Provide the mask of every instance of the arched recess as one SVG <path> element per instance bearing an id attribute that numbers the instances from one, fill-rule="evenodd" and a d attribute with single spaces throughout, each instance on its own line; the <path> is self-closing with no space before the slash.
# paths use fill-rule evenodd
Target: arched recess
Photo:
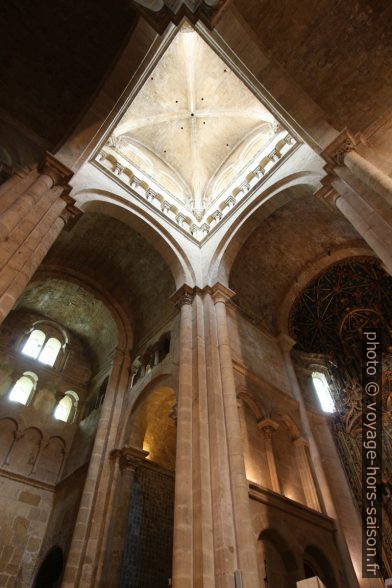
<path id="1" fill-rule="evenodd" d="M 208 272 L 208 279 L 210 284 L 220 282 L 228 286 L 230 272 L 235 259 L 241 248 L 249 236 L 263 221 L 277 210 L 295 198 L 300 198 L 307 195 L 312 195 L 319 178 L 310 172 L 301 172 L 287 177 L 276 183 L 263 192 L 247 206 L 240 213 L 233 224 L 220 241 L 212 258 Z"/>
<path id="2" fill-rule="evenodd" d="M 143 449 L 149 452 L 148 459 L 169 470 L 173 471 L 175 467 L 176 441 L 176 425 L 175 416 L 176 396 L 173 384 L 173 378 L 169 375 L 161 375 L 156 378 L 134 398 L 126 420 L 123 435 L 123 445 L 129 445 Z"/>
<path id="3" fill-rule="evenodd" d="M 284 537 L 276 530 L 272 528 L 268 528 L 261 532 L 258 539 L 258 556 L 261 557 L 261 553 L 264 553 L 265 577 L 267 581 L 268 588 L 296 588 L 296 582 L 299 578 L 298 564 L 294 552 Z"/>
<path id="4" fill-rule="evenodd" d="M 329 255 L 324 256 L 312 264 L 305 268 L 303 272 L 297 277 L 286 294 L 278 312 L 277 322 L 278 326 L 278 330 L 280 334 L 289 335 L 289 315 L 294 302 L 299 295 L 314 278 L 330 266 L 340 261 L 355 257 L 376 257 L 375 253 L 368 247 L 351 247 L 336 250 Z"/>
<path id="5" fill-rule="evenodd" d="M 9 418 L 2 418 L 0 421 L 0 466 L 4 465 L 11 449 L 15 441 L 18 428 L 18 424 L 15 419 Z"/>
<path id="6" fill-rule="evenodd" d="M 177 289 L 185 283 L 191 286 L 195 286 L 195 273 L 191 263 L 185 252 L 174 237 L 145 210 L 131 202 L 119 196 L 103 190 L 93 189 L 95 190 L 84 189 L 73 195 L 79 207 L 85 212 L 96 212 L 110 216 L 122 222 L 144 237 L 158 252 L 166 262 L 173 276 Z"/>
<path id="7" fill-rule="evenodd" d="M 306 564 L 313 570 L 314 570 L 323 583 L 330 588 L 339 588 L 330 562 L 321 549 L 315 545 L 310 544 L 304 549 L 303 560 L 303 564 L 306 572 Z"/>
<path id="8" fill-rule="evenodd" d="M 48 551 L 40 566 L 33 583 L 33 588 L 57 588 L 60 584 L 60 580 L 62 575 L 64 564 L 64 558 L 62 549 L 56 545 Z"/>
<path id="9" fill-rule="evenodd" d="M 246 476 L 248 480 L 263 487 L 268 488 L 270 484 L 268 472 L 264 465 L 267 459 L 262 435 L 258 428 L 258 423 L 264 420 L 268 412 L 263 402 L 254 394 L 246 388 L 241 388 L 237 395 L 239 401 L 239 410 Z"/>
<path id="10" fill-rule="evenodd" d="M 258 399 L 251 393 L 245 389 L 241 389 L 237 394 L 238 398 L 242 400 L 250 409 L 254 415 L 256 421 L 262 420 L 266 414 L 266 409 L 262 402 Z"/>

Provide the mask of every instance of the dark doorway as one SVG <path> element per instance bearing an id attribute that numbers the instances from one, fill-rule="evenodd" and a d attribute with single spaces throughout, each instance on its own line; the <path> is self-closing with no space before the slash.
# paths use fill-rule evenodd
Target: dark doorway
<path id="1" fill-rule="evenodd" d="M 313 577 L 317 576 L 317 574 L 309 563 L 305 561 L 304 563 L 305 579 L 313 578 Z"/>
<path id="2" fill-rule="evenodd" d="M 41 565 L 34 581 L 33 588 L 57 588 L 63 571 L 63 566 L 64 562 L 62 549 L 59 547 L 53 547 L 47 554 Z"/>

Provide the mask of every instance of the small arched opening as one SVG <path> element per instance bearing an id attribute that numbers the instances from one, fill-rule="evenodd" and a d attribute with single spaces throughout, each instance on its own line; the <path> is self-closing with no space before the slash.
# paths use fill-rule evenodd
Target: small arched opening
<path id="1" fill-rule="evenodd" d="M 33 588 L 59 588 L 64 566 L 64 560 L 62 548 L 55 546 L 47 553 L 38 571 L 33 584 Z"/>
<path id="2" fill-rule="evenodd" d="M 284 537 L 279 532 L 274 529 L 266 529 L 259 535 L 259 543 L 263 549 L 260 549 L 264 556 L 265 584 L 269 588 L 295 588 L 298 577 L 298 568 L 296 558 L 292 550 Z"/>

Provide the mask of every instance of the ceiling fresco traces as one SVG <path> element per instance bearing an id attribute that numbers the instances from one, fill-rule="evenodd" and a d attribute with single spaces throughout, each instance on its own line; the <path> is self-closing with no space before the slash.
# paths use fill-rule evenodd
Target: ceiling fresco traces
<path id="1" fill-rule="evenodd" d="M 55 278 L 49 278 L 42 281 L 33 281 L 27 288 L 20 299 L 16 308 L 35 312 L 59 323 L 86 342 L 96 364 L 100 365 L 112 351 L 116 345 L 117 339 L 117 327 L 110 312 L 100 300 L 75 283 Z"/>

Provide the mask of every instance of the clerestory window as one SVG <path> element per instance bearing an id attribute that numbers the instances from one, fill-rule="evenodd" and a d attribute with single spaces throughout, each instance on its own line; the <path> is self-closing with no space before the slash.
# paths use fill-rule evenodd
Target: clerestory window
<path id="1" fill-rule="evenodd" d="M 335 412 L 335 407 L 328 383 L 324 374 L 319 372 L 313 372 L 312 377 L 313 384 L 316 391 L 317 396 L 321 406 L 322 410 L 327 413 L 331 413 Z"/>
<path id="2" fill-rule="evenodd" d="M 38 379 L 37 375 L 32 372 L 24 372 L 22 376 L 18 379 L 12 388 L 9 395 L 9 399 L 14 402 L 17 402 L 21 404 L 26 405 L 36 387 Z"/>
<path id="3" fill-rule="evenodd" d="M 74 416 L 75 416 L 77 405 L 79 398 L 75 392 L 71 391 L 67 391 L 64 396 L 59 402 L 56 408 L 54 413 L 54 417 L 58 420 L 66 422 L 72 421 Z"/>
<path id="4" fill-rule="evenodd" d="M 23 354 L 35 359 L 46 365 L 53 366 L 57 358 L 61 348 L 61 343 L 57 338 L 53 337 L 47 338 L 46 334 L 42 330 L 34 329 L 29 336 L 23 347 L 22 352 Z"/>

